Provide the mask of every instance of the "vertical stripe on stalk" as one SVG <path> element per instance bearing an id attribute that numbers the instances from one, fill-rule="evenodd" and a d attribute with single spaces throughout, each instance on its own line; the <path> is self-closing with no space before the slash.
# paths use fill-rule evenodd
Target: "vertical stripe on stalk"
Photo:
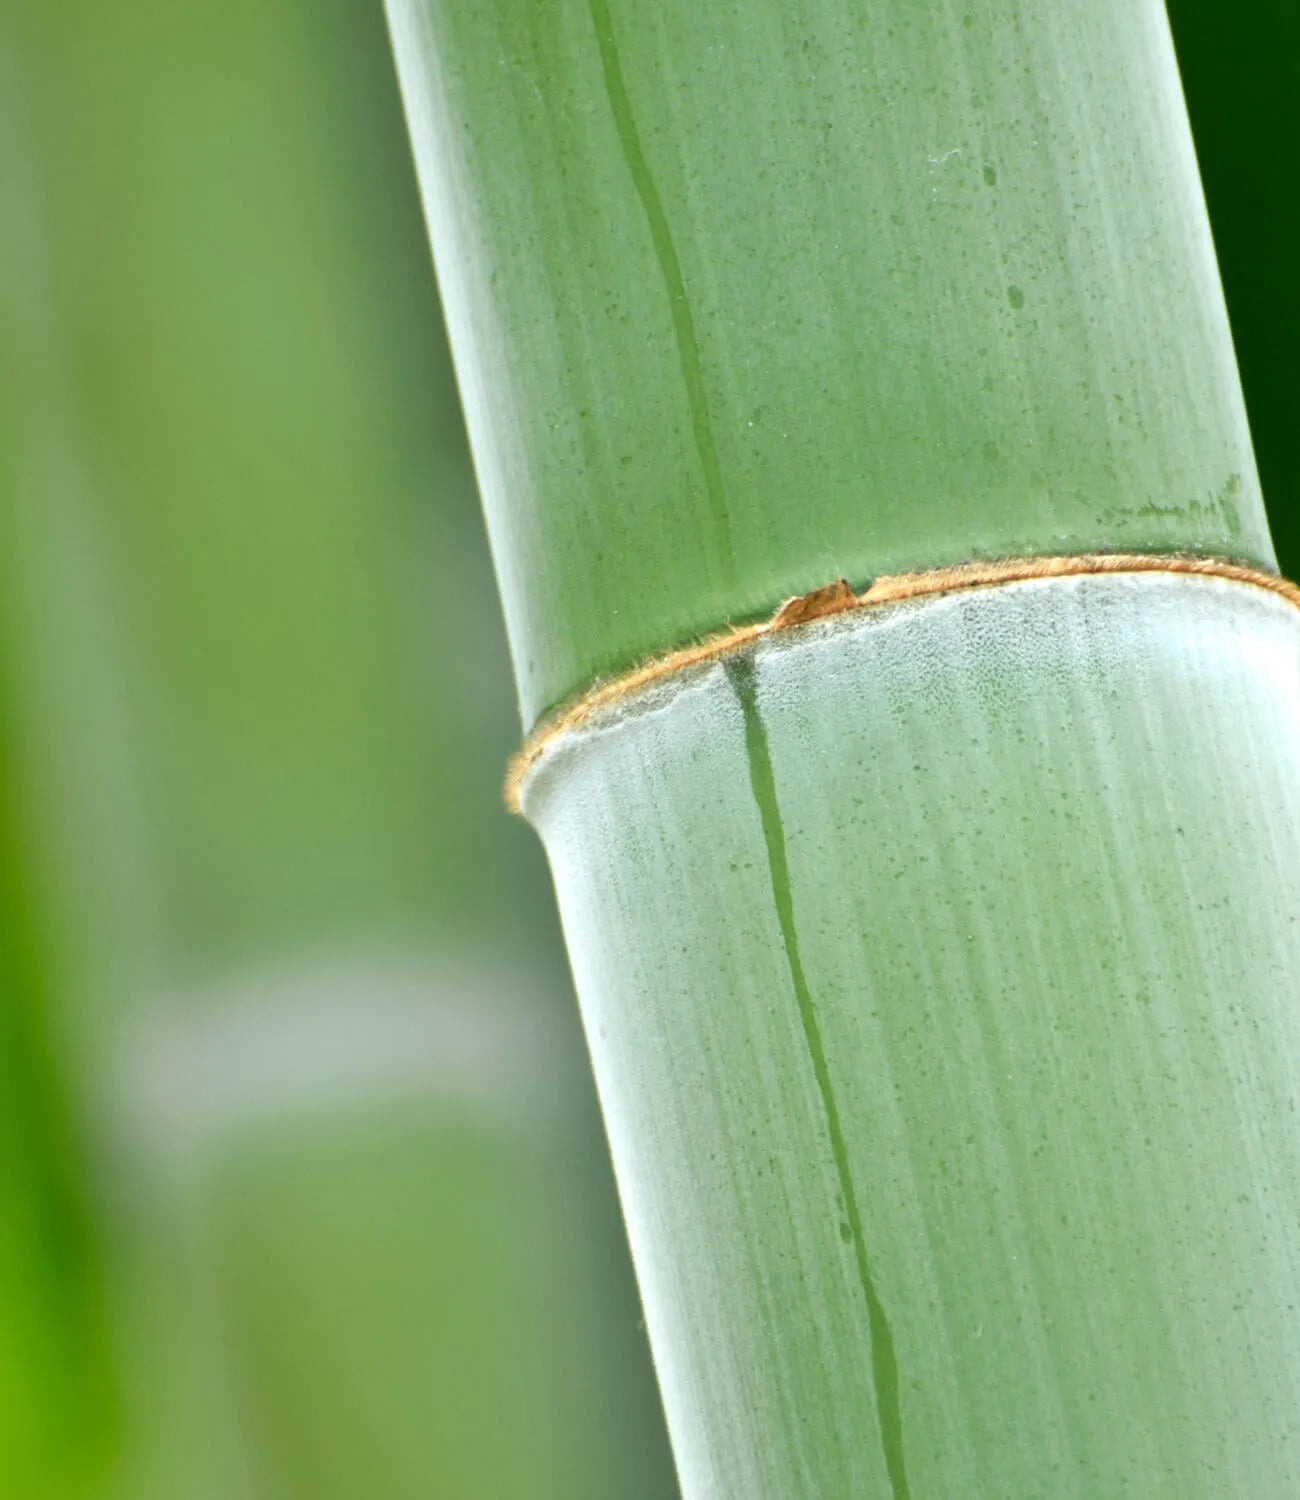
<path id="1" fill-rule="evenodd" d="M 643 150 L 617 50 L 607 0 L 588 0 L 598 44 L 606 92 L 625 163 L 645 215 L 659 269 L 666 289 L 694 437 L 716 535 L 725 584 L 735 584 L 735 564 L 730 521 L 706 393 L 702 360 L 681 266 L 661 199 Z"/>
<path id="2" fill-rule="evenodd" d="M 785 841 L 766 731 L 758 710 L 754 658 L 748 653 L 727 659 L 726 671 L 743 713 L 751 785 L 763 827 L 773 896 L 789 972 L 825 1118 L 859 1279 L 867 1307 L 878 1418 L 885 1459 L 894 1500 L 910 1500 L 904 1459 L 898 1367 L 891 1328 L 873 1280 L 861 1218 L 848 1161 L 848 1153 L 818 1020 L 799 951 Z"/>

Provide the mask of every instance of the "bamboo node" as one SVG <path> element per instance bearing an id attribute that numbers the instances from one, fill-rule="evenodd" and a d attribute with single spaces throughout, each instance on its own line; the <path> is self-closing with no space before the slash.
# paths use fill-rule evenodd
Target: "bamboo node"
<path id="1" fill-rule="evenodd" d="M 604 709 L 641 689 L 693 666 L 716 660 L 766 636 L 845 612 L 876 608 L 922 597 L 1034 580 L 1101 574 L 1171 573 L 1224 579 L 1268 590 L 1300 608 L 1300 587 L 1280 576 L 1244 563 L 1208 556 L 1148 553 L 1088 553 L 969 561 L 951 566 L 877 577 L 865 591 L 856 594 L 845 578 L 784 601 L 768 619 L 742 626 L 730 626 L 688 645 L 673 650 L 596 684 L 546 717 L 537 725 L 510 761 L 503 793 L 509 811 L 520 815 L 523 784 L 550 744 Z"/>

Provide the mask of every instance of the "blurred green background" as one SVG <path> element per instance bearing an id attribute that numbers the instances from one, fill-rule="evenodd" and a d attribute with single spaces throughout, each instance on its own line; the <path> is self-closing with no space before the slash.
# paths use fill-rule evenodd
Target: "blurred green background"
<path id="1" fill-rule="evenodd" d="M 0 11 L 0 1495 L 105 1497 L 670 1498 L 675 1485 L 540 847 L 500 806 L 501 770 L 519 735 L 502 633 L 378 0 L 9 0 Z M 1174 0 L 1171 9 L 1283 571 L 1297 575 L 1297 203 L 1291 133 L 1300 117 L 1300 47 L 1291 10 L 1273 1 Z"/>
<path id="2" fill-rule="evenodd" d="M 0 904 L 0 1482 L 4 1493 L 169 1497 L 656 1497 L 674 1492 L 656 1393 L 540 846 L 501 806 L 502 767 L 518 736 L 509 669 L 378 0 L 41 0 L 0 17 L 1 699 Z"/>

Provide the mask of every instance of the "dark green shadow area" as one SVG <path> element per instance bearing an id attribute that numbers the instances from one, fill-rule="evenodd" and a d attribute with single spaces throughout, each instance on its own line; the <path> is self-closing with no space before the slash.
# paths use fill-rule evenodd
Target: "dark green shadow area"
<path id="1" fill-rule="evenodd" d="M 1169 9 L 1230 316 L 1267 511 L 1282 573 L 1294 578 L 1300 570 L 1300 366 L 1296 346 L 1300 330 L 1300 279 L 1295 268 L 1300 249 L 1300 172 L 1295 145 L 1300 126 L 1300 12 L 1286 0 L 1254 0 L 1230 7 L 1213 0 L 1169 0 Z"/>

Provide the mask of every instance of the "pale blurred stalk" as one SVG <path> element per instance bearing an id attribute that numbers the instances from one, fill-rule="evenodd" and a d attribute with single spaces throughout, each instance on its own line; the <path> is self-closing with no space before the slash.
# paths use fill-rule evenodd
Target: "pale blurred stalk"
<path id="1" fill-rule="evenodd" d="M 3 41 L 27 172 L 7 207 L 35 248 L 17 290 L 36 329 L 11 363 L 25 400 L 26 473 L 6 491 L 6 634 L 23 743 L 14 791 L 27 811 L 58 961 L 49 1025 L 88 1161 L 124 1426 L 109 1491 L 122 1497 L 310 1494 L 323 1497 L 659 1495 L 671 1483 L 587 1080 L 528 839 L 499 815 L 499 768 L 514 732 L 488 571 L 411 187 L 381 19 L 367 4 L 56 4 L 6 12 Z"/>

